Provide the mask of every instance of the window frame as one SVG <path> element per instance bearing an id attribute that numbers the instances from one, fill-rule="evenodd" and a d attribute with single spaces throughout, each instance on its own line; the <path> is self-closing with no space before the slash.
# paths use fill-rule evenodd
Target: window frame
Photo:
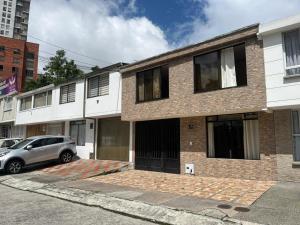
<path id="1" fill-rule="evenodd" d="M 233 121 L 236 119 L 230 119 L 226 120 L 224 119 L 219 119 L 220 116 L 224 116 L 231 115 L 236 116 L 240 115 L 242 121 L 249 120 L 258 120 L 259 122 L 259 117 L 258 112 L 249 112 L 247 113 L 242 113 L 228 114 L 218 115 L 206 116 L 205 119 L 206 138 L 206 159 L 211 159 L 230 160 L 247 160 L 256 161 L 261 160 L 261 154 L 259 154 L 259 158 L 257 159 L 248 159 L 242 158 L 244 159 L 228 158 L 223 158 L 209 157 L 209 152 L 208 127 L 208 123 L 220 122 L 225 121 Z M 213 120 L 209 120 L 209 118 L 214 118 Z"/>
<path id="2" fill-rule="evenodd" d="M 202 52 L 199 54 L 193 56 L 193 76 L 194 94 L 216 91 L 230 89 L 244 87 L 248 86 L 248 79 L 247 61 L 246 47 L 246 43 L 245 41 L 241 41 L 236 43 L 224 46 L 222 48 L 218 48 Z M 246 75 L 246 84 L 229 87 L 222 88 L 221 85 L 222 82 L 221 77 L 221 51 L 227 48 L 238 46 L 240 45 L 244 45 L 245 53 L 246 69 L 245 67 Z M 218 79 L 219 87 L 218 89 L 206 90 L 198 90 L 197 87 L 196 83 L 198 78 L 197 77 L 195 65 L 195 61 L 197 57 L 208 54 L 213 53 L 213 52 L 217 52 L 218 56 Z"/>
<path id="3" fill-rule="evenodd" d="M 76 139 L 74 139 L 76 146 L 86 146 L 86 120 L 78 120 L 74 121 L 70 121 L 69 128 L 70 137 L 72 138 L 71 134 L 72 132 L 72 127 L 76 127 L 77 131 L 77 135 Z M 79 127 L 82 126 L 84 127 L 84 141 L 83 145 L 78 145 L 79 135 L 79 129 L 80 131 Z"/>
<path id="4" fill-rule="evenodd" d="M 110 87 L 110 73 L 100 73 L 102 74 L 98 74 L 94 76 L 88 77 L 87 80 L 86 97 L 87 99 L 92 98 L 103 96 L 109 95 L 110 91 L 109 89 Z M 100 94 L 100 76 L 105 76 L 103 75 L 108 76 L 108 90 L 107 94 Z M 90 80 L 93 79 L 94 79 L 97 78 L 97 84 L 98 82 L 97 91 L 97 95 L 95 96 L 90 96 L 89 92 Z"/>
<path id="5" fill-rule="evenodd" d="M 19 111 L 21 112 L 29 110 L 31 110 L 33 106 L 33 96 L 32 95 L 30 96 L 24 97 L 20 99 L 20 106 Z M 29 99 L 30 97 L 31 101 L 30 108 L 28 108 L 22 109 L 22 100 L 24 100 L 28 98 Z"/>
<path id="6" fill-rule="evenodd" d="M 157 101 L 168 99 L 169 99 L 170 94 L 169 91 L 170 87 L 169 89 L 170 78 L 169 80 L 170 75 L 169 70 L 169 64 L 164 64 L 157 66 L 148 68 L 144 70 L 140 71 L 137 71 L 135 74 L 136 84 L 135 89 L 136 87 L 136 98 L 135 103 L 137 104 L 144 103 L 148 102 Z M 143 73 L 151 70 L 152 72 L 152 84 L 153 82 L 153 71 L 156 69 L 160 68 L 160 72 L 162 71 L 161 68 L 164 68 L 162 67 L 167 67 L 168 71 L 168 93 L 167 97 L 162 97 L 163 93 L 162 88 L 162 73 L 160 73 L 160 88 L 161 97 L 159 98 L 153 98 L 153 85 L 152 88 L 152 99 L 146 100 L 139 100 L 139 89 L 138 87 L 139 81 L 138 77 L 140 73 Z M 144 99 L 145 97 L 145 84 L 144 86 Z"/>
<path id="7" fill-rule="evenodd" d="M 4 112 L 11 111 L 12 111 L 13 107 L 13 97 L 12 96 L 9 96 L 5 97 L 3 102 L 4 106 L 3 104 L 3 110 Z M 8 102 L 7 104 L 8 100 L 10 100 L 10 106 L 11 107 L 7 108 Z"/>
<path id="8" fill-rule="evenodd" d="M 64 85 L 60 87 L 60 97 L 59 104 L 64 104 L 71 103 L 76 101 L 76 82 L 72 83 L 69 84 L 65 85 Z M 70 101 L 69 100 L 69 96 L 70 92 L 69 92 L 71 84 L 72 86 L 73 84 L 75 88 L 74 89 L 74 100 Z M 62 102 L 62 89 L 64 88 L 67 87 L 67 100 L 66 102 Z"/>
<path id="9" fill-rule="evenodd" d="M 50 106 L 52 105 L 52 90 L 49 90 L 41 92 L 31 95 L 33 96 L 32 103 L 32 109 L 36 109 Z M 44 94 L 42 93 L 46 93 L 46 100 L 45 105 L 41 106 L 35 107 L 35 96 L 40 94 Z M 51 92 L 51 101 L 50 101 L 49 101 L 48 97 L 49 99 L 49 92 Z M 48 103 L 50 102 L 50 104 Z"/>
<path id="10" fill-rule="evenodd" d="M 287 64 L 286 60 L 287 60 L 286 56 L 286 52 L 285 41 L 284 34 L 291 31 L 298 30 L 298 31 L 300 35 L 300 28 L 294 28 L 296 29 L 287 30 L 289 31 L 284 31 L 281 33 L 282 47 L 283 52 L 284 68 L 284 77 L 285 79 L 296 77 L 300 77 L 300 72 L 299 74 L 291 75 L 287 75 L 287 70 L 289 69 L 300 68 L 300 64 L 295 66 L 292 66 L 288 67 Z"/>

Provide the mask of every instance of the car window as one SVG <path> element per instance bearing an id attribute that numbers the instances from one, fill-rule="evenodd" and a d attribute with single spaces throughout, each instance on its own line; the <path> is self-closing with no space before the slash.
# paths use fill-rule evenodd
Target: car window
<path id="1" fill-rule="evenodd" d="M 12 140 L 8 140 L 4 141 L 4 143 L 2 145 L 2 147 L 9 147 L 15 144 L 16 143 Z"/>
<path id="2" fill-rule="evenodd" d="M 43 138 L 45 139 L 40 139 L 35 141 L 31 143 L 32 147 L 32 148 L 36 148 L 44 146 L 47 144 L 47 138 Z"/>
<path id="3" fill-rule="evenodd" d="M 8 148 L 11 149 L 17 149 L 25 147 L 27 144 L 33 141 L 32 139 L 26 139 Z"/>
<path id="4" fill-rule="evenodd" d="M 63 138 L 48 138 L 47 141 L 47 145 L 57 144 L 58 143 L 62 143 L 63 142 Z"/>

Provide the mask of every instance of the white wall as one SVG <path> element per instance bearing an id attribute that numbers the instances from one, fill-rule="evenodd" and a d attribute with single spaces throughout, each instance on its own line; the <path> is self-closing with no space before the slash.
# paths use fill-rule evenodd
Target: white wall
<path id="1" fill-rule="evenodd" d="M 76 146 L 77 154 L 80 158 L 85 159 L 89 159 L 90 157 L 90 153 L 93 153 L 94 151 L 94 134 L 95 124 L 93 119 L 86 119 L 86 135 L 85 146 Z M 65 134 L 66 136 L 70 136 L 70 121 L 66 121 L 65 124 Z M 92 126 L 92 130 L 91 128 L 91 124 L 93 124 Z"/>
<path id="2" fill-rule="evenodd" d="M 30 110 L 20 111 L 20 99 L 26 96 L 26 93 L 20 96 L 18 99 L 16 118 L 16 125 L 34 124 L 51 122 L 60 121 L 65 121 L 70 120 L 79 119 L 83 118 L 83 113 L 84 91 L 84 81 L 77 81 L 76 86 L 76 93 L 75 102 L 68 103 L 64 104 L 59 104 L 60 96 L 60 86 L 52 88 L 52 105 L 42 107 L 29 109 Z M 45 91 L 43 88 L 43 91 L 35 91 L 34 94 L 39 93 Z"/>
<path id="3" fill-rule="evenodd" d="M 103 117 L 120 115 L 121 111 L 121 92 L 122 94 L 121 85 L 121 74 L 118 72 L 111 72 L 109 78 L 109 94 L 104 96 L 95 97 L 86 99 L 86 117 Z"/>
<path id="4" fill-rule="evenodd" d="M 263 40 L 264 55 L 265 71 L 266 82 L 267 100 L 267 107 L 276 109 L 277 108 L 291 108 L 300 106 L 300 77 L 291 77 L 289 78 L 285 77 L 285 62 L 283 42 L 282 36 L 282 32 L 280 31 L 273 33 L 269 32 L 269 34 L 262 34 Z"/>

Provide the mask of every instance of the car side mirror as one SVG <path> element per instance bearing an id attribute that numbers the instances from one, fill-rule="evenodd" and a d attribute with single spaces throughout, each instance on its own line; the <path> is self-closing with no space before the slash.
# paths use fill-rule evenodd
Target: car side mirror
<path id="1" fill-rule="evenodd" d="M 31 150 L 32 149 L 32 145 L 28 145 L 26 148 L 26 150 Z"/>

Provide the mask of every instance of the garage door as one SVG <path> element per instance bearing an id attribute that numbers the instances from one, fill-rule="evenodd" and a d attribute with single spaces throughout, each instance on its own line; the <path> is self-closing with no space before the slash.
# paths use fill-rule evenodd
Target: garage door
<path id="1" fill-rule="evenodd" d="M 155 171 L 173 173 L 180 173 L 180 119 L 169 119 L 167 120 L 162 120 L 148 121 L 136 122 L 135 132 L 136 136 L 135 141 L 135 168 L 137 169 Z"/>

